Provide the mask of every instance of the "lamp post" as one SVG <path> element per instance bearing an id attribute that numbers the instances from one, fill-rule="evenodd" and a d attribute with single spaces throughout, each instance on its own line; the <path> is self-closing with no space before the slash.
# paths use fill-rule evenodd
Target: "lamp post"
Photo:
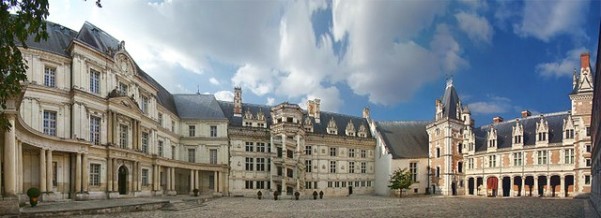
<path id="1" fill-rule="evenodd" d="M 431 177 L 430 171 L 430 167 L 428 164 L 427 169 L 427 181 L 426 194 L 429 195 L 430 193 L 430 178 L 431 180 L 430 175 Z"/>

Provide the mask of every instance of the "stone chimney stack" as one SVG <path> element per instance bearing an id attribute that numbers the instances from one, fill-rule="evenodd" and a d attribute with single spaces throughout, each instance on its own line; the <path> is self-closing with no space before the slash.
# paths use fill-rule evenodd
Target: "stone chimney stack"
<path id="1" fill-rule="evenodd" d="M 590 54 L 587 52 L 580 54 L 581 69 L 582 68 L 586 68 L 590 67 Z"/>
<path id="2" fill-rule="evenodd" d="M 503 122 L 503 118 L 500 116 L 495 116 L 493 119 L 493 123 L 496 124 Z"/>
<path id="3" fill-rule="evenodd" d="M 316 123 L 320 123 L 320 99 L 316 98 L 316 99 L 307 101 L 307 110 L 308 116 L 313 117 L 314 117 Z"/>
<path id="4" fill-rule="evenodd" d="M 523 118 L 527 118 L 527 117 L 531 116 L 531 112 L 527 110 L 523 110 L 521 113 L 521 117 Z"/>
<path id="5" fill-rule="evenodd" d="M 362 114 L 363 116 L 363 118 L 368 119 L 370 118 L 370 111 L 369 107 L 365 107 L 363 110 Z"/>
<path id="6" fill-rule="evenodd" d="M 242 96 L 241 98 L 242 92 L 241 87 L 235 87 L 234 90 L 234 108 L 233 110 L 234 116 L 239 117 L 243 116 L 242 115 Z"/>

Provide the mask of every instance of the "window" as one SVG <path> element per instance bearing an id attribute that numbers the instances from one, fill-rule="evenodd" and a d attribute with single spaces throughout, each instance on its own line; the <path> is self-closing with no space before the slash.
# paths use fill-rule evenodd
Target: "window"
<path id="1" fill-rule="evenodd" d="M 349 162 L 349 173 L 355 173 L 355 162 Z"/>
<path id="2" fill-rule="evenodd" d="M 489 158 L 489 167 L 494 168 L 492 167 L 496 167 L 496 155 L 490 155 Z"/>
<path id="3" fill-rule="evenodd" d="M 491 139 L 490 141 L 489 139 L 489 147 L 496 147 L 496 140 L 495 139 Z"/>
<path id="4" fill-rule="evenodd" d="M 257 171 L 265 171 L 265 158 L 256 158 L 257 165 L 256 167 Z"/>
<path id="5" fill-rule="evenodd" d="M 590 127 L 586 127 L 586 136 L 590 136 L 591 134 Z"/>
<path id="6" fill-rule="evenodd" d="M 163 150 L 164 150 L 163 145 L 163 141 L 160 141 L 159 139 L 158 144 L 158 154 L 161 158 L 162 157 L 164 153 Z"/>
<path id="7" fill-rule="evenodd" d="M 254 144 L 253 142 L 246 142 L 245 145 L 245 151 L 248 152 L 253 152 Z"/>
<path id="8" fill-rule="evenodd" d="M 100 186 L 100 164 L 90 164 L 90 177 L 89 184 L 92 186 Z"/>
<path id="9" fill-rule="evenodd" d="M 330 173 L 336 173 L 336 161 L 330 161 Z"/>
<path id="10" fill-rule="evenodd" d="M 271 171 L 271 158 L 268 158 L 267 161 L 267 171 Z"/>
<path id="11" fill-rule="evenodd" d="M 547 151 L 537 151 L 537 164 L 547 164 Z"/>
<path id="12" fill-rule="evenodd" d="M 590 144 L 586 144 L 586 152 L 589 152 L 590 154 L 591 150 L 591 145 Z"/>
<path id="13" fill-rule="evenodd" d="M 278 147 L 276 148 L 277 152 L 276 150 L 277 154 L 277 157 L 280 158 L 281 158 L 283 154 L 282 153 L 282 148 L 280 147 Z"/>
<path id="14" fill-rule="evenodd" d="M 440 167 L 436 167 L 436 177 L 439 178 L 440 176 Z"/>
<path id="15" fill-rule="evenodd" d="M 360 154 L 361 158 L 366 158 L 367 157 L 366 152 L 366 150 L 360 150 Z"/>
<path id="16" fill-rule="evenodd" d="M 522 136 L 521 135 L 517 135 L 515 136 L 514 137 L 514 144 L 520 144 L 522 140 Z"/>
<path id="17" fill-rule="evenodd" d="M 293 153 L 294 154 L 293 150 L 287 150 L 287 158 L 292 158 L 290 159 L 294 158 L 294 157 Z"/>
<path id="18" fill-rule="evenodd" d="M 253 181 L 245 181 L 245 188 L 248 189 L 253 189 Z"/>
<path id="19" fill-rule="evenodd" d="M 93 69 L 90 69 L 90 92 L 96 94 L 100 94 L 100 72 L 97 71 Z"/>
<path id="20" fill-rule="evenodd" d="M 188 149 L 188 161 L 192 163 L 195 163 L 195 149 Z"/>
<path id="21" fill-rule="evenodd" d="M 162 127 L 163 127 L 163 114 L 162 113 L 158 113 L 158 118 L 159 126 Z"/>
<path id="22" fill-rule="evenodd" d="M 252 127 L 252 122 L 245 122 L 245 126 L 250 127 Z"/>
<path id="23" fill-rule="evenodd" d="M 334 156 L 333 157 L 337 156 L 337 149 L 333 147 L 331 148 L 330 149 L 330 156 Z"/>
<path id="24" fill-rule="evenodd" d="M 305 147 L 305 155 L 312 155 L 312 146 L 308 145 L 306 146 Z"/>
<path id="25" fill-rule="evenodd" d="M 210 149 L 210 164 L 217 164 L 217 149 Z"/>
<path id="26" fill-rule="evenodd" d="M 140 107 L 141 107 L 140 109 L 146 114 L 148 114 L 148 110 L 149 98 L 145 96 L 141 96 L 141 102 Z"/>
<path id="27" fill-rule="evenodd" d="M 314 183 L 312 182 L 305 182 L 305 189 L 313 189 L 312 184 Z"/>
<path id="28" fill-rule="evenodd" d="M 308 173 L 312 172 L 312 160 L 305 160 L 305 172 L 310 172 Z"/>
<path id="29" fill-rule="evenodd" d="M 128 148 L 128 126 L 121 123 L 119 131 L 120 135 L 119 134 L 120 140 L 119 139 L 120 144 L 120 147 L 123 148 Z"/>
<path id="30" fill-rule="evenodd" d="M 355 156 L 355 149 L 349 149 L 349 157 L 354 158 Z"/>
<path id="31" fill-rule="evenodd" d="M 265 187 L 265 181 L 256 181 L 256 189 L 264 189 Z"/>
<path id="32" fill-rule="evenodd" d="M 547 133 L 545 132 L 539 132 L 538 135 L 539 141 L 546 141 L 547 139 L 546 140 L 547 136 Z"/>
<path id="33" fill-rule="evenodd" d="M 573 139 L 574 137 L 574 130 L 572 129 L 569 129 L 565 130 L 565 138 L 568 139 Z"/>
<path id="34" fill-rule="evenodd" d="M 57 116 L 55 111 L 49 111 L 45 110 L 43 113 L 43 130 L 44 134 L 50 135 L 52 136 L 56 136 L 56 122 Z"/>
<path id="35" fill-rule="evenodd" d="M 217 137 L 217 126 L 210 126 L 210 137 Z"/>
<path id="36" fill-rule="evenodd" d="M 99 145 L 100 143 L 100 128 L 101 118 L 99 117 L 94 116 L 90 116 L 90 142 L 94 144 L 95 145 Z"/>
<path id="37" fill-rule="evenodd" d="M 334 187 L 333 186 L 333 185 L 332 181 L 328 181 L 328 188 Z"/>
<path id="38" fill-rule="evenodd" d="M 459 173 L 463 173 L 463 162 L 459 161 L 461 162 L 457 162 L 457 172 Z"/>
<path id="39" fill-rule="evenodd" d="M 573 164 L 574 162 L 574 149 L 565 149 L 564 152 L 564 163 L 567 164 Z"/>
<path id="40" fill-rule="evenodd" d="M 585 175 L 585 185 L 590 185 L 591 184 L 591 180 L 590 175 Z"/>
<path id="41" fill-rule="evenodd" d="M 436 148 L 436 157 L 439 158 L 440 156 L 440 148 Z"/>
<path id="42" fill-rule="evenodd" d="M 147 169 L 142 169 L 141 178 L 142 176 L 142 186 L 148 186 L 149 184 L 149 170 Z"/>
<path id="43" fill-rule="evenodd" d="M 293 169 L 287 168 L 286 169 L 287 177 L 292 178 L 294 177 Z"/>
<path id="44" fill-rule="evenodd" d="M 46 66 L 44 72 L 44 85 L 48 87 L 55 87 L 56 85 L 56 68 Z"/>
<path id="45" fill-rule="evenodd" d="M 189 125 L 189 137 L 195 137 L 195 126 L 193 125 Z"/>
<path id="46" fill-rule="evenodd" d="M 142 132 L 142 147 L 141 149 L 143 153 L 148 153 L 148 147 L 149 137 L 149 133 L 145 132 Z"/>
<path id="47" fill-rule="evenodd" d="M 514 166 L 522 166 L 522 153 L 520 152 L 516 152 L 514 153 L 513 154 L 513 162 Z"/>
<path id="48" fill-rule="evenodd" d="M 585 161 L 586 166 L 589 167 L 591 166 L 591 159 L 590 158 L 586 158 Z"/>
<path id="49" fill-rule="evenodd" d="M 474 162 L 473 158 L 469 158 L 468 161 L 468 169 L 474 169 Z"/>
<path id="50" fill-rule="evenodd" d="M 245 167 L 246 171 L 253 171 L 253 169 L 254 163 L 253 158 L 248 157 L 244 158 L 246 159 L 246 163 Z"/>
<path id="51" fill-rule="evenodd" d="M 334 183 L 334 187 L 337 188 L 341 187 L 340 186 L 340 182 L 339 181 L 335 181 Z"/>
<path id="52" fill-rule="evenodd" d="M 411 163 L 410 164 L 410 172 L 412 176 L 413 182 L 417 182 L 417 162 L 413 162 Z"/>
<path id="53" fill-rule="evenodd" d="M 257 144 L 257 152 L 265 152 L 265 143 L 259 142 Z"/>
<path id="54" fill-rule="evenodd" d="M 361 162 L 361 173 L 366 173 L 366 162 Z"/>

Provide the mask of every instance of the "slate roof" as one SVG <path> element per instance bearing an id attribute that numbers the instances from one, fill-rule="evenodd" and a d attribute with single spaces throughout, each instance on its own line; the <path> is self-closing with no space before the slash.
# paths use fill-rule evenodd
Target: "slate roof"
<path id="1" fill-rule="evenodd" d="M 229 126 L 241 127 L 243 126 L 242 117 L 235 117 L 233 114 L 233 110 L 234 106 L 233 102 L 225 101 L 218 101 L 218 103 L 221 108 L 224 115 L 229 121 Z M 250 110 L 254 117 L 257 115 L 257 112 L 261 111 L 264 113 L 268 129 L 272 124 L 270 111 L 271 107 L 267 105 L 260 105 L 256 104 L 242 103 L 243 115 L 246 110 Z"/>
<path id="2" fill-rule="evenodd" d="M 512 144 L 512 127 L 516 125 L 516 119 L 500 122 L 502 123 L 485 125 L 478 128 L 474 128 L 474 133 L 476 136 L 476 151 L 486 151 L 487 148 L 486 144 L 488 131 L 490 130 L 491 125 L 497 130 L 497 149 L 507 148 L 511 148 Z M 549 130 L 548 136 L 549 143 L 560 143 L 563 139 L 563 122 L 569 115 L 568 111 L 562 112 L 543 114 L 544 118 L 548 122 Z M 523 138 L 524 146 L 531 146 L 536 144 L 536 125 L 540 120 L 542 116 L 535 115 L 525 118 L 520 118 L 517 122 L 520 122 L 523 126 L 524 133 Z"/>
<path id="3" fill-rule="evenodd" d="M 222 111 L 222 110 L 214 96 L 215 95 L 201 94 L 174 94 L 173 97 L 177 110 L 177 113 L 181 119 L 204 119 L 209 120 L 224 119 L 226 118 Z"/>
<path id="4" fill-rule="evenodd" d="M 47 21 L 47 29 L 48 37 L 46 41 L 35 42 L 33 35 L 29 37 L 25 42 L 28 47 L 56 54 L 62 56 L 66 57 L 70 57 L 67 48 L 71 42 L 76 36 L 79 33 L 75 31 L 63 26 L 62 25 Z"/>
<path id="5" fill-rule="evenodd" d="M 431 121 L 383 121 L 381 122 L 377 122 L 377 130 L 381 135 L 386 146 L 392 155 L 393 159 L 410 158 L 427 158 L 428 156 L 429 139 L 426 131 L 426 127 Z"/>
<path id="6" fill-rule="evenodd" d="M 110 50 L 117 51 L 120 41 L 110 35 L 101 29 L 90 23 L 86 21 L 80 30 L 75 39 L 81 42 L 90 46 L 96 50 L 105 54 L 110 54 L 108 51 Z"/>
<path id="7" fill-rule="evenodd" d="M 447 85 L 445 92 L 442 99 L 443 109 L 443 117 L 446 117 L 454 119 L 458 119 L 457 114 L 459 99 L 457 92 L 452 84 L 451 85 Z"/>

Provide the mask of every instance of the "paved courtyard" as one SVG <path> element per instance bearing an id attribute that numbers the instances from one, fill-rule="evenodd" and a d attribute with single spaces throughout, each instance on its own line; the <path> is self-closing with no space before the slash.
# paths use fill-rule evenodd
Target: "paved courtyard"
<path id="1" fill-rule="evenodd" d="M 200 206 L 177 211 L 166 211 L 162 210 L 102 215 L 86 215 L 78 217 L 143 217 L 147 218 L 156 217 L 346 217 L 478 217 L 585 217 L 586 200 L 576 199 L 551 199 L 529 198 L 493 199 L 457 197 L 453 198 L 443 197 L 411 197 L 402 199 L 371 196 L 354 196 L 319 200 L 280 200 L 276 201 L 269 199 L 260 200 L 248 198 L 220 198 L 205 203 Z"/>

